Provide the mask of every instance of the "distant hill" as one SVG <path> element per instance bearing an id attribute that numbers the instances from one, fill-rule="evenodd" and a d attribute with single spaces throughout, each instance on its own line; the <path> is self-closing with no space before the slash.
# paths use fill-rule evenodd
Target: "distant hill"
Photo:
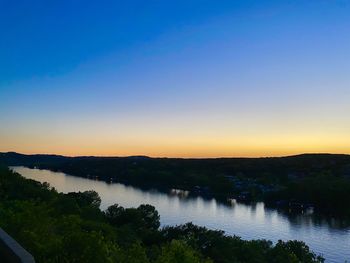
<path id="1" fill-rule="evenodd" d="M 327 171 L 338 176 L 350 176 L 350 155 L 340 154 L 304 154 L 292 156 L 280 157 L 244 158 L 205 158 L 201 159 L 197 158 L 153 158 L 145 156 L 115 157 L 100 157 L 90 156 L 68 157 L 59 155 L 41 154 L 27 155 L 14 152 L 9 152 L 5 153 L 0 153 L 0 162 L 8 166 L 24 166 L 63 171 L 78 176 L 96 175 L 102 178 L 117 177 L 125 177 L 128 173 L 142 170 L 156 173 L 160 170 L 165 170 L 163 172 L 176 171 L 178 175 L 189 173 L 203 173 L 203 176 L 208 173 L 230 175 L 243 174 L 247 176 L 254 177 L 264 174 L 270 173 L 276 176 L 291 174 L 298 175 L 306 175 L 322 171 Z"/>
<path id="2" fill-rule="evenodd" d="M 287 159 L 291 160 L 293 159 L 302 160 L 300 159 L 309 160 L 325 160 L 329 159 L 336 160 L 336 159 L 341 160 L 348 159 L 350 158 L 350 154 L 341 154 L 319 153 L 311 153 L 295 155 L 279 157 L 225 157 L 203 158 L 182 158 L 160 157 L 152 157 L 140 155 L 132 156 L 121 157 L 117 156 L 105 156 L 101 157 L 97 156 L 80 156 L 72 157 L 60 155 L 52 154 L 23 154 L 15 152 L 0 152 L 0 160 L 8 160 L 15 161 L 22 160 L 20 161 L 34 160 L 38 160 L 42 161 L 47 160 L 55 160 L 55 161 L 71 159 L 134 159 L 162 159 L 185 160 L 201 160 L 205 161 L 210 160 L 258 160 L 275 159 L 273 160 L 282 159 Z"/>

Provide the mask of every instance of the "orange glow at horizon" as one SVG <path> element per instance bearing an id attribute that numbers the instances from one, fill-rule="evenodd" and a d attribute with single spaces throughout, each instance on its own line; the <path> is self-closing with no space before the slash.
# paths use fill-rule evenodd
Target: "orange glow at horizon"
<path id="1" fill-rule="evenodd" d="M 217 138 L 175 138 L 171 139 L 167 138 L 124 138 L 119 140 L 102 137 L 91 139 L 81 136 L 80 138 L 58 139 L 50 141 L 50 138 L 41 138 L 37 144 L 31 143 L 25 140 L 16 139 L 18 146 L 13 147 L 13 140 L 10 140 L 11 143 L 3 142 L 0 147 L 0 152 L 14 151 L 26 154 L 56 154 L 70 156 L 124 156 L 143 155 L 153 157 L 197 158 L 234 157 L 272 157 L 293 155 L 305 153 L 323 153 L 346 154 L 350 154 L 350 142 L 346 143 L 346 138 L 340 136 L 331 138 L 324 136 L 310 136 L 292 137 L 284 136 L 252 138 L 246 137 L 229 138 L 225 137 Z"/>

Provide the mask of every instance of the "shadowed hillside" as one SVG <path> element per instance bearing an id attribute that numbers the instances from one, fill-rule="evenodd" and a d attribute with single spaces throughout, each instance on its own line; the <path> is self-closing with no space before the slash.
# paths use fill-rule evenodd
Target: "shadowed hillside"
<path id="1" fill-rule="evenodd" d="M 152 158 L 143 156 L 121 157 L 67 157 L 55 155 L 24 155 L 16 153 L 1 153 L 0 162 L 10 166 L 20 165 L 64 172 L 71 175 L 113 182 L 118 182 L 148 188 L 156 188 L 163 190 L 174 188 L 189 190 L 191 194 L 214 197 L 224 200 L 231 198 L 247 202 L 257 200 L 263 200 L 272 206 L 285 206 L 297 209 L 308 207 L 314 207 L 322 213 L 350 215 L 350 208 L 344 201 L 350 198 L 350 155 L 314 154 L 307 154 L 287 157 L 263 158 L 228 158 L 206 159 Z"/>

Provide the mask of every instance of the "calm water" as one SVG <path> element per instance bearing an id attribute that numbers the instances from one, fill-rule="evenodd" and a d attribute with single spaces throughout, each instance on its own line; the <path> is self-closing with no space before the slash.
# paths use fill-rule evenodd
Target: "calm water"
<path id="1" fill-rule="evenodd" d="M 313 215 L 303 215 L 293 216 L 281 213 L 275 210 L 265 208 L 263 203 L 258 203 L 254 205 L 235 204 L 231 206 L 219 203 L 213 199 L 208 201 L 200 197 L 194 198 L 189 198 L 172 193 L 166 194 L 155 191 L 147 191 L 117 183 L 113 184 L 76 177 L 61 173 L 22 167 L 11 168 L 27 178 L 43 182 L 48 182 L 60 192 L 94 190 L 98 192 L 102 200 L 101 208 L 104 209 L 113 204 L 117 203 L 125 207 L 136 207 L 144 203 L 154 205 L 160 214 L 162 225 L 175 225 L 190 222 L 213 229 L 223 230 L 228 234 L 240 236 L 245 239 L 268 239 L 273 241 L 297 239 L 306 242 L 312 250 L 324 256 L 327 262 L 350 262 L 350 228 L 348 222 L 340 222 L 334 219 L 327 219 L 318 218 Z"/>

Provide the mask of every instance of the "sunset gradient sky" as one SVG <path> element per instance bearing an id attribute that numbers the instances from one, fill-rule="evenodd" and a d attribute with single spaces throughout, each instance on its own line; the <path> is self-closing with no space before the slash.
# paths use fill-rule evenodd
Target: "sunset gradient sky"
<path id="1" fill-rule="evenodd" d="M 0 3 L 0 151 L 17 151 L 23 153 L 51 153 L 69 155 L 139 155 L 181 157 L 257 156 L 276 156 L 310 152 L 350 153 L 350 0 L 273 1 L 203 1 L 14 1 L 6 0 Z"/>

